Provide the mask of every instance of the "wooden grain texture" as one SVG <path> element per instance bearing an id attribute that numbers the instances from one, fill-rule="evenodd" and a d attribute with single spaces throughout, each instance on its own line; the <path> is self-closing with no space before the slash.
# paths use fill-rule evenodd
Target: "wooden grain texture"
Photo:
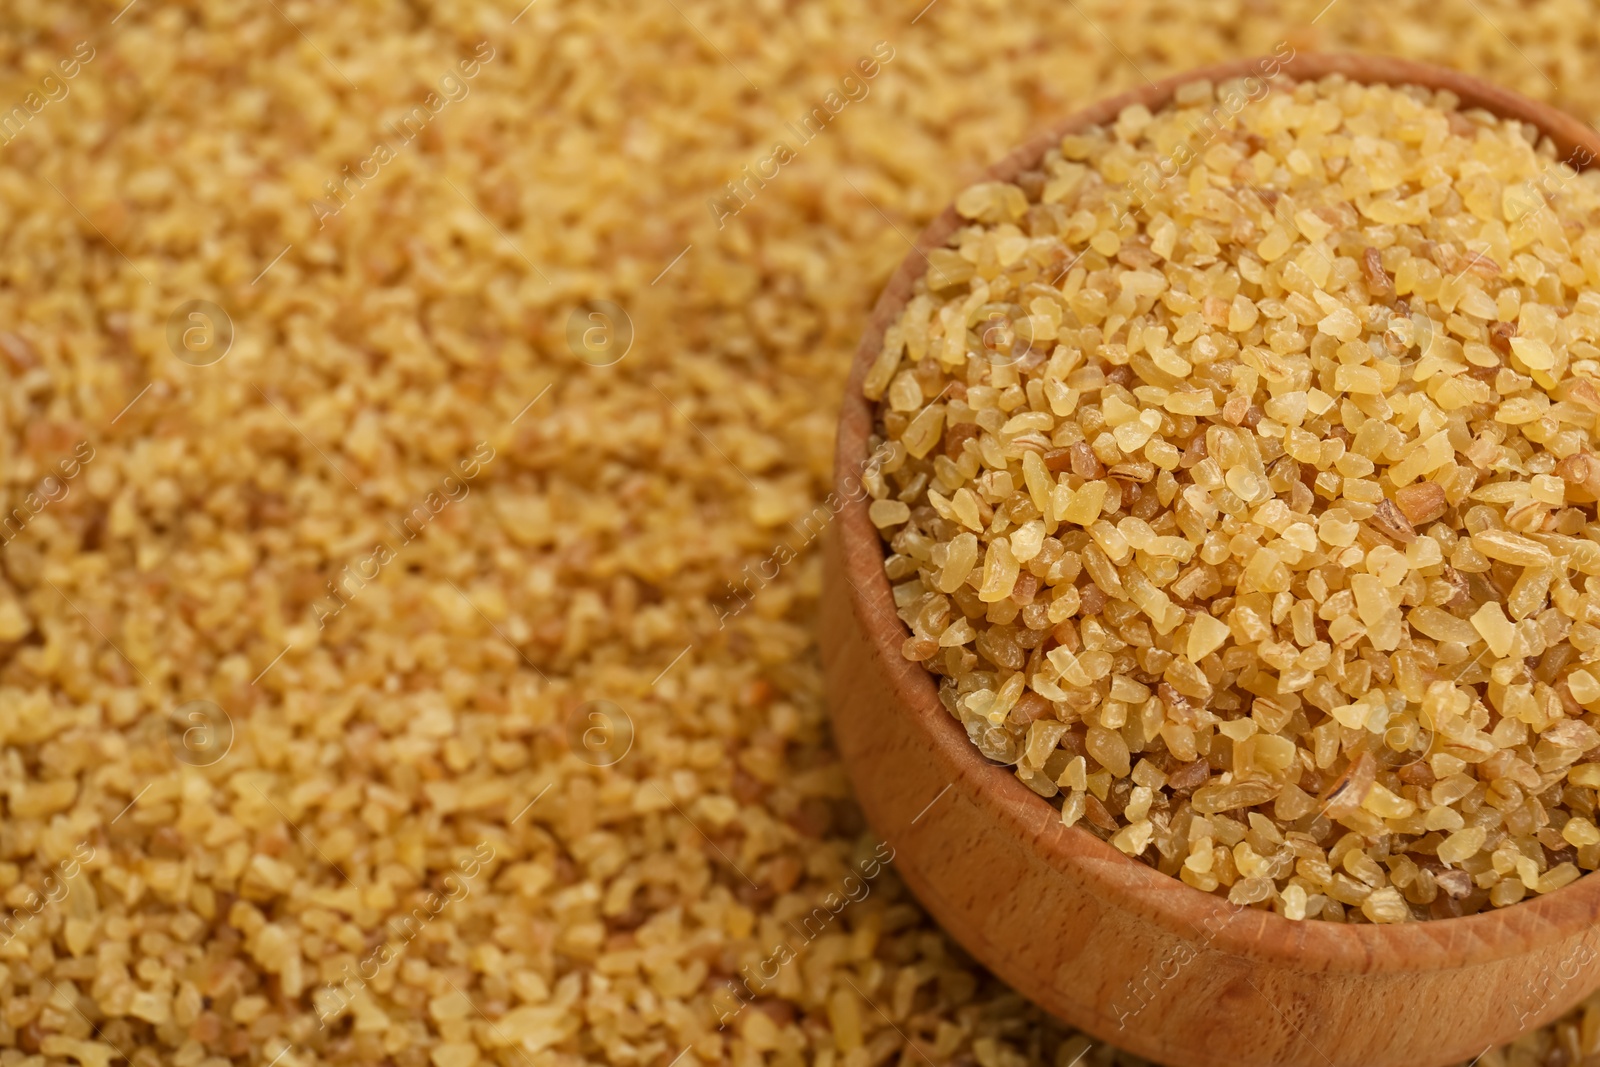
<path id="1" fill-rule="evenodd" d="M 868 821 L 896 849 L 896 869 L 948 932 L 994 973 L 1047 1010 L 1103 1040 L 1174 1067 L 1422 1067 L 1461 1062 L 1556 1017 L 1600 983 L 1600 877 L 1586 877 L 1561 890 L 1511 907 L 1465 918 L 1384 927 L 1287 920 L 1270 912 L 1238 908 L 1134 861 L 1085 831 L 1061 825 L 1057 809 L 979 753 L 937 699 L 933 677 L 898 651 L 908 632 L 894 614 L 878 534 L 869 521 L 858 480 L 867 458 L 873 411 L 859 391 L 865 373 L 926 263 L 923 252 L 942 245 L 960 222 L 950 208 L 933 221 L 886 287 L 868 322 L 843 401 L 834 477 L 843 506 L 827 537 L 820 637 L 835 737 Z M 1467 105 L 1535 124 L 1549 134 L 1564 158 L 1581 149 L 1600 158 L 1600 136 L 1579 120 L 1459 73 L 1390 58 L 1303 53 L 1284 66 L 1279 78 L 1314 79 L 1336 71 L 1360 82 L 1410 83 L 1450 89 Z M 1128 103 L 1162 107 L 1183 80 L 1253 75 L 1260 59 L 1203 69 L 1096 104 L 1039 135 L 989 169 L 990 177 L 1005 181 L 1034 165 L 1062 135 L 1111 120 Z"/>

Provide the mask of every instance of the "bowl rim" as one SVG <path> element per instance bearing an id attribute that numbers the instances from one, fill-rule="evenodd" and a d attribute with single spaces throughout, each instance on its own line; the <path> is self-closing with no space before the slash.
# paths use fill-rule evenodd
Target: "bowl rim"
<path id="1" fill-rule="evenodd" d="M 926 254 L 963 224 L 951 203 L 923 229 L 877 299 L 853 359 L 839 418 L 833 476 L 842 546 L 841 575 L 850 586 L 850 604 L 900 698 L 899 711 L 913 716 L 974 803 L 986 804 L 1054 869 L 1075 874 L 1105 903 L 1141 913 L 1176 935 L 1195 938 L 1210 930 L 1205 947 L 1318 972 L 1361 973 L 1437 970 L 1430 962 L 1466 968 L 1571 938 L 1600 918 L 1600 878 L 1585 874 L 1568 886 L 1512 905 L 1466 916 L 1388 925 L 1291 920 L 1272 911 L 1233 904 L 1129 857 L 1084 829 L 1062 825 L 1056 808 L 1017 780 L 1008 767 L 985 759 L 938 700 L 934 674 L 899 654 L 908 631 L 895 612 L 878 532 L 866 515 L 870 500 L 858 485 L 874 423 L 872 404 L 861 394 L 862 381 L 881 348 L 884 331 L 904 305 L 927 266 Z M 1288 84 L 1339 75 L 1364 84 L 1412 84 L 1454 92 L 1464 108 L 1480 108 L 1539 127 L 1567 160 L 1578 149 L 1600 159 L 1600 134 L 1575 117 L 1455 70 L 1389 56 L 1307 52 L 1241 59 L 1198 68 L 1103 99 L 1053 122 L 986 169 L 979 180 L 1009 180 L 1038 162 L 1064 135 L 1111 122 L 1125 106 L 1141 103 L 1153 110 L 1170 103 L 1178 86 L 1194 81 L 1262 77 L 1271 63 Z"/>

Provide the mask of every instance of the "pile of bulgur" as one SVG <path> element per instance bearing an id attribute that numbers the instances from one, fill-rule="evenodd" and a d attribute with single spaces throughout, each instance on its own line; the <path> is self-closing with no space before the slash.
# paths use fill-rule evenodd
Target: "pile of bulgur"
<path id="1" fill-rule="evenodd" d="M 1157 114 L 1133 104 L 1107 127 L 1068 136 L 1017 183 L 980 182 L 955 199 L 966 225 L 938 250 L 864 382 L 893 453 L 869 485 L 910 657 L 943 676 L 939 696 L 982 751 L 1115 846 L 1198 888 L 1297 918 L 1384 922 L 1461 915 L 1560 888 L 1600 865 L 1595 789 L 1600 786 L 1600 528 L 1594 509 L 1600 490 L 1600 182 L 1567 166 L 1520 124 L 1461 109 L 1452 93 L 1350 83 L 1337 75 L 1316 83 L 1194 82 Z"/>
<path id="2" fill-rule="evenodd" d="M 923 223 L 1001 151 L 1068 109 L 1151 76 L 1234 55 L 1352 44 L 1464 65 L 1529 94 L 1554 95 L 1584 115 L 1600 114 L 1593 21 L 1584 1 L 1343 0 L 1309 28 L 1322 5 L 1019 0 L 1000 9 L 968 0 L 898 7 L 589 3 L 20 2 L 0 29 L 0 108 L 41 107 L 0 149 L 0 505 L 33 516 L 0 553 L 0 901 L 24 917 L 0 949 L 0 1065 L 380 1065 L 954 1064 L 999 1067 L 1136 1062 L 1047 1019 L 959 953 L 886 871 L 720 1030 L 741 971 L 758 969 L 874 852 L 827 738 L 813 638 L 818 569 L 808 548 L 743 604 L 729 595 L 829 490 L 832 407 L 871 300 Z M 722 230 L 705 209 L 880 41 L 896 60 Z M 487 43 L 494 53 L 455 99 L 317 229 L 328 181 L 361 172 L 385 131 Z M 1600 1005 L 1483 1057 L 1485 1067 L 1573 1064 L 1600 1037 Z M 626 309 L 635 341 L 620 363 L 569 348 L 573 313 L 601 300 Z M 199 299 L 226 310 L 235 332 L 226 356 L 179 360 L 167 340 L 207 326 L 174 312 Z M 613 706 L 632 718 L 632 745 L 617 760 L 601 718 Z M 421 506 L 433 517 L 413 544 L 395 529 Z"/>

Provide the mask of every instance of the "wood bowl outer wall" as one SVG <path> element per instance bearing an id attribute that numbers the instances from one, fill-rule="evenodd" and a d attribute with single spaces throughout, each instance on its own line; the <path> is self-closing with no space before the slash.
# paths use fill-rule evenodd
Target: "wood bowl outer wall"
<path id="1" fill-rule="evenodd" d="M 979 754 L 937 698 L 934 677 L 899 653 L 908 632 L 895 615 L 881 547 L 859 483 L 873 426 L 873 409 L 860 393 L 863 378 L 926 265 L 923 252 L 941 246 L 961 223 L 950 206 L 928 226 L 877 301 L 855 359 L 843 403 L 835 461 L 838 512 L 825 537 L 820 639 L 834 734 L 867 820 L 896 851 L 895 868 L 943 928 L 990 970 L 1044 1009 L 1106 1042 L 1174 1067 L 1420 1067 L 1462 1062 L 1560 1015 L 1600 983 L 1600 877 L 1586 877 L 1556 892 L 1477 916 L 1391 926 L 1296 922 L 1201 892 L 1126 856 L 1082 829 L 1063 827 L 1056 808 Z M 1565 158 L 1600 158 L 1600 135 L 1575 118 L 1456 72 L 1386 57 L 1309 53 L 1292 57 L 1278 77 L 1310 81 L 1336 72 L 1362 83 L 1409 83 L 1452 90 L 1464 103 L 1540 126 Z M 1064 134 L 1111 121 L 1129 103 L 1160 109 L 1182 82 L 1253 75 L 1263 60 L 1244 60 L 1191 72 L 1100 102 L 1056 124 L 988 169 L 988 177 L 1006 181 L 1034 165 Z"/>

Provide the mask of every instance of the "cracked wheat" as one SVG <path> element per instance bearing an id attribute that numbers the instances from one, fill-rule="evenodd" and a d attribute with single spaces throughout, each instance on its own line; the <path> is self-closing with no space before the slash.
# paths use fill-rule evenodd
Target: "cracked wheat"
<path id="1" fill-rule="evenodd" d="M 1157 115 L 1135 104 L 1106 127 L 1066 137 L 1016 183 L 980 182 L 955 200 L 966 225 L 937 251 L 864 381 L 893 456 L 869 482 L 910 657 L 941 676 L 940 698 L 978 747 L 1081 826 L 1190 885 L 1293 917 L 1388 923 L 1469 914 L 1561 888 L 1600 864 L 1595 788 L 1600 785 L 1600 460 L 1594 456 L 1600 407 L 1600 182 L 1559 160 L 1519 125 L 1460 108 L 1452 95 L 1331 79 L 1283 84 L 1240 107 L 1241 84 L 1191 85 Z M 1221 105 L 1238 120 L 1217 130 L 1204 120 Z"/>

